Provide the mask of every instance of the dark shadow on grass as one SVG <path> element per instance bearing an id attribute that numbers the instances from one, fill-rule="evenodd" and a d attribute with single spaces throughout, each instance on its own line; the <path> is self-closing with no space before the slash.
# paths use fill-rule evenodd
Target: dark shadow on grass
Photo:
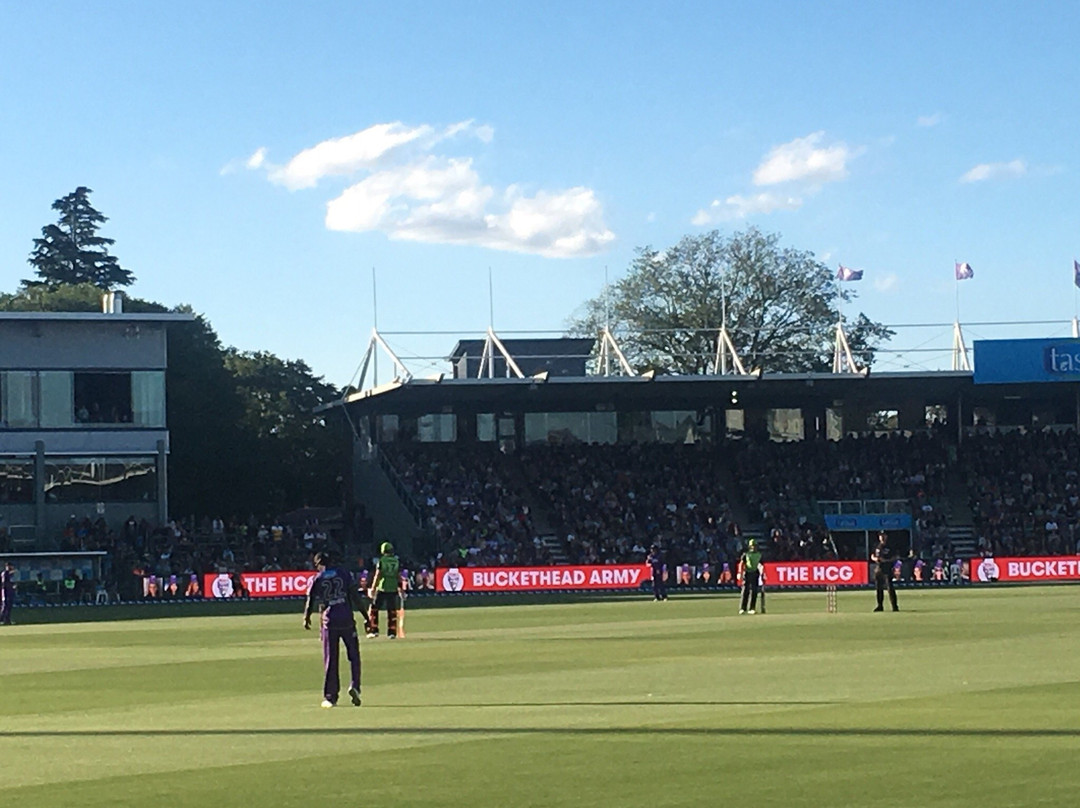
<path id="1" fill-rule="evenodd" d="M 644 738 L 669 737 L 730 738 L 770 737 L 785 738 L 988 738 L 1011 739 L 1046 738 L 1080 738 L 1080 728 L 1007 729 L 1003 728 L 893 728 L 871 727 L 848 728 L 762 727 L 692 727 L 688 728 L 635 726 L 631 727 L 448 727 L 398 726 L 394 727 L 319 727 L 297 728 L 215 728 L 172 730 L 141 729 L 95 730 L 50 730 L 0 731 L 0 739 L 69 738 L 137 738 L 277 736 L 404 736 L 408 735 L 449 736 L 521 736 L 538 735 L 588 737 L 640 736 Z"/>
<path id="2" fill-rule="evenodd" d="M 691 700 L 645 699 L 643 700 L 600 701 L 546 702 L 478 703 L 435 703 L 400 705 L 377 705 L 378 708 L 390 707 L 399 708 L 413 707 L 418 708 L 455 708 L 476 709 L 499 708 L 588 707 L 662 706 L 820 706 L 841 703 L 834 701 L 806 701 L 746 700 L 742 701 L 726 700 Z"/>

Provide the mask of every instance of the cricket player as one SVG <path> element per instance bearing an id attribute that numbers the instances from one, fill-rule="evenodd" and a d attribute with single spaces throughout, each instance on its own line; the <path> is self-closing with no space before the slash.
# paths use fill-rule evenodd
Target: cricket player
<path id="1" fill-rule="evenodd" d="M 11 561 L 6 561 L 3 568 L 0 572 L 0 625 L 11 625 L 12 621 L 11 616 L 15 598 L 15 584 L 14 579 L 15 567 Z"/>
<path id="2" fill-rule="evenodd" d="M 401 608 L 401 591 L 400 560 L 394 553 L 393 545 L 389 542 L 383 542 L 380 547 L 380 557 L 377 563 L 371 588 L 371 596 L 372 602 L 368 617 L 367 635 L 370 639 L 379 635 L 379 609 L 387 610 L 387 634 L 390 639 L 396 639 L 398 613 Z"/>
<path id="3" fill-rule="evenodd" d="M 359 603 L 352 577 L 346 569 L 332 565 L 332 558 L 328 552 L 318 552 L 313 559 L 318 573 L 313 579 L 309 588 L 303 616 L 304 630 L 311 629 L 311 613 L 316 606 L 322 609 L 321 632 L 324 665 L 323 708 L 331 708 L 337 705 L 340 690 L 339 667 L 339 641 L 344 644 L 351 674 L 348 694 L 354 706 L 361 706 L 361 666 L 358 636 L 352 606 Z"/>
<path id="4" fill-rule="evenodd" d="M 742 591 L 739 614 L 755 614 L 758 596 L 760 592 L 760 577 L 761 555 L 757 548 L 756 539 L 749 539 L 747 548 L 740 557 L 739 561 L 742 577 Z"/>
<path id="5" fill-rule="evenodd" d="M 892 576 L 890 572 L 893 559 L 893 555 L 887 543 L 887 534 L 883 531 L 878 534 L 878 543 L 871 555 L 871 559 L 875 564 L 874 573 L 877 605 L 874 611 L 879 612 L 883 611 L 884 593 L 887 587 L 892 611 L 898 611 L 897 598 Z"/>
<path id="6" fill-rule="evenodd" d="M 655 601 L 664 601 L 668 600 L 666 585 L 667 569 L 663 554 L 657 544 L 652 544 L 646 562 L 650 567 L 652 579 L 652 590 Z"/>

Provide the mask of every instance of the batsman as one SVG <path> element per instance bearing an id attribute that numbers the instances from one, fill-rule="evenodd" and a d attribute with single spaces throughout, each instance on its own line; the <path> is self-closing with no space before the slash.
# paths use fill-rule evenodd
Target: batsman
<path id="1" fill-rule="evenodd" d="M 391 542 L 383 542 L 380 546 L 380 556 L 377 563 L 371 587 L 371 604 L 368 616 L 367 637 L 372 638 L 379 636 L 379 611 L 384 608 L 387 612 L 387 636 L 394 640 L 398 635 L 398 626 L 399 612 L 402 608 L 400 562 Z"/>
<path id="2" fill-rule="evenodd" d="M 739 614 L 755 614 L 758 596 L 761 591 L 760 575 L 761 571 L 761 554 L 758 550 L 756 540 L 750 539 L 746 549 L 739 559 L 739 570 L 741 574 L 741 580 L 742 590 Z"/>

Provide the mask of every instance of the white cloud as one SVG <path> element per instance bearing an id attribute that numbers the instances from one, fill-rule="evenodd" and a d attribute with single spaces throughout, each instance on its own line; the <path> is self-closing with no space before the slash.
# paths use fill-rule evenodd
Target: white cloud
<path id="1" fill-rule="evenodd" d="M 795 181 L 822 183 L 841 180 L 847 177 L 847 161 L 855 154 L 842 142 L 826 146 L 821 145 L 825 133 L 820 131 L 775 147 L 768 153 L 753 174 L 753 184 L 760 186 L 771 185 Z"/>
<path id="2" fill-rule="evenodd" d="M 932 113 L 934 114 L 919 116 L 916 120 L 916 125 L 919 127 L 928 128 L 936 126 L 942 122 L 944 117 L 941 113 Z"/>
<path id="3" fill-rule="evenodd" d="M 244 162 L 247 169 L 258 169 L 264 164 L 267 152 L 266 147 L 260 147 Z"/>
<path id="4" fill-rule="evenodd" d="M 295 155 L 285 166 L 273 166 L 265 161 L 265 149 L 260 149 L 246 164 L 252 168 L 265 168 L 271 181 L 293 190 L 313 187 L 326 177 L 351 177 L 351 184 L 326 204 L 325 224 L 329 230 L 357 232 L 380 231 L 394 239 L 469 245 L 555 257 L 583 256 L 598 253 L 614 240 L 614 234 L 604 226 L 602 206 L 591 188 L 577 187 L 559 191 L 542 190 L 529 194 L 514 186 L 499 191 L 481 181 L 470 157 L 450 157 L 435 153 L 437 146 L 459 135 L 468 135 L 485 145 L 493 142 L 494 128 L 467 120 L 437 130 L 429 125 L 408 127 L 399 122 L 378 124 L 349 136 L 326 140 Z"/>
<path id="5" fill-rule="evenodd" d="M 708 208 L 699 210 L 690 222 L 695 225 L 703 226 L 719 222 L 740 219 L 757 214 L 768 214 L 778 210 L 798 210 L 804 202 L 798 197 L 767 192 L 747 196 L 733 195 L 723 200 L 714 200 Z"/>
<path id="6" fill-rule="evenodd" d="M 992 180 L 1024 177 L 1028 172 L 1028 165 L 1023 159 L 1016 159 L 1009 162 L 989 163 L 978 164 L 966 172 L 959 180 L 963 183 L 969 183 Z"/>
<path id="7" fill-rule="evenodd" d="M 328 176 L 346 176 L 363 169 L 372 169 L 396 149 L 422 138 L 431 137 L 434 133 L 431 126 L 407 127 L 398 122 L 384 124 L 378 124 L 348 136 L 326 140 L 295 155 L 285 166 L 274 168 L 270 171 L 270 180 L 293 190 L 314 187 L 320 180 Z"/>
<path id="8" fill-rule="evenodd" d="M 550 257 L 590 256 L 603 250 L 615 237 L 604 225 L 601 206 L 591 189 L 579 187 L 559 192 L 539 192 L 529 197 L 513 186 L 498 196 L 490 186 L 482 184 L 469 159 L 449 159 L 430 156 L 419 163 L 376 172 L 351 187 L 327 204 L 326 225 L 331 230 L 361 232 L 378 230 L 395 239 L 440 243 L 465 244 L 508 251 L 533 253 Z"/>

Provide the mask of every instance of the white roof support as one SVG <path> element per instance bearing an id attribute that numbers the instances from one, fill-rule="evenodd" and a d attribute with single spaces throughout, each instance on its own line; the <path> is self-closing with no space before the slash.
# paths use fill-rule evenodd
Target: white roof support
<path id="1" fill-rule="evenodd" d="M 865 375 L 865 369 L 860 369 L 856 364 L 847 338 L 843 328 L 842 318 L 837 321 L 832 373 L 837 374 L 860 374 Z"/>
<path id="2" fill-rule="evenodd" d="M 486 372 L 487 378 L 494 378 L 495 352 L 498 351 L 504 359 L 511 373 L 517 378 L 524 378 L 524 374 L 512 356 L 490 326 L 487 331 L 478 373 L 478 378 L 483 378 Z"/>
<path id="3" fill-rule="evenodd" d="M 726 375 L 730 373 L 736 375 L 748 375 L 739 356 L 725 324 L 718 332 L 716 353 L 712 370 L 714 375 Z"/>
<path id="4" fill-rule="evenodd" d="M 971 371 L 972 369 L 968 356 L 968 350 L 965 343 L 961 327 L 958 320 L 954 322 L 953 331 L 952 366 L 952 371 Z"/>
<path id="5" fill-rule="evenodd" d="M 624 374 L 628 376 L 638 376 L 633 370 L 609 329 L 605 326 L 600 332 L 599 338 L 600 342 L 599 361 L 604 376 L 611 376 L 611 361 L 613 355 L 616 359 Z"/>
<path id="6" fill-rule="evenodd" d="M 376 348 L 380 349 L 390 358 L 394 365 L 397 374 L 395 381 L 407 382 L 412 379 L 412 375 L 378 332 L 374 327 L 360 367 L 356 390 L 363 390 L 369 366 L 376 355 Z M 373 379 L 373 388 L 377 382 L 377 379 Z"/>

